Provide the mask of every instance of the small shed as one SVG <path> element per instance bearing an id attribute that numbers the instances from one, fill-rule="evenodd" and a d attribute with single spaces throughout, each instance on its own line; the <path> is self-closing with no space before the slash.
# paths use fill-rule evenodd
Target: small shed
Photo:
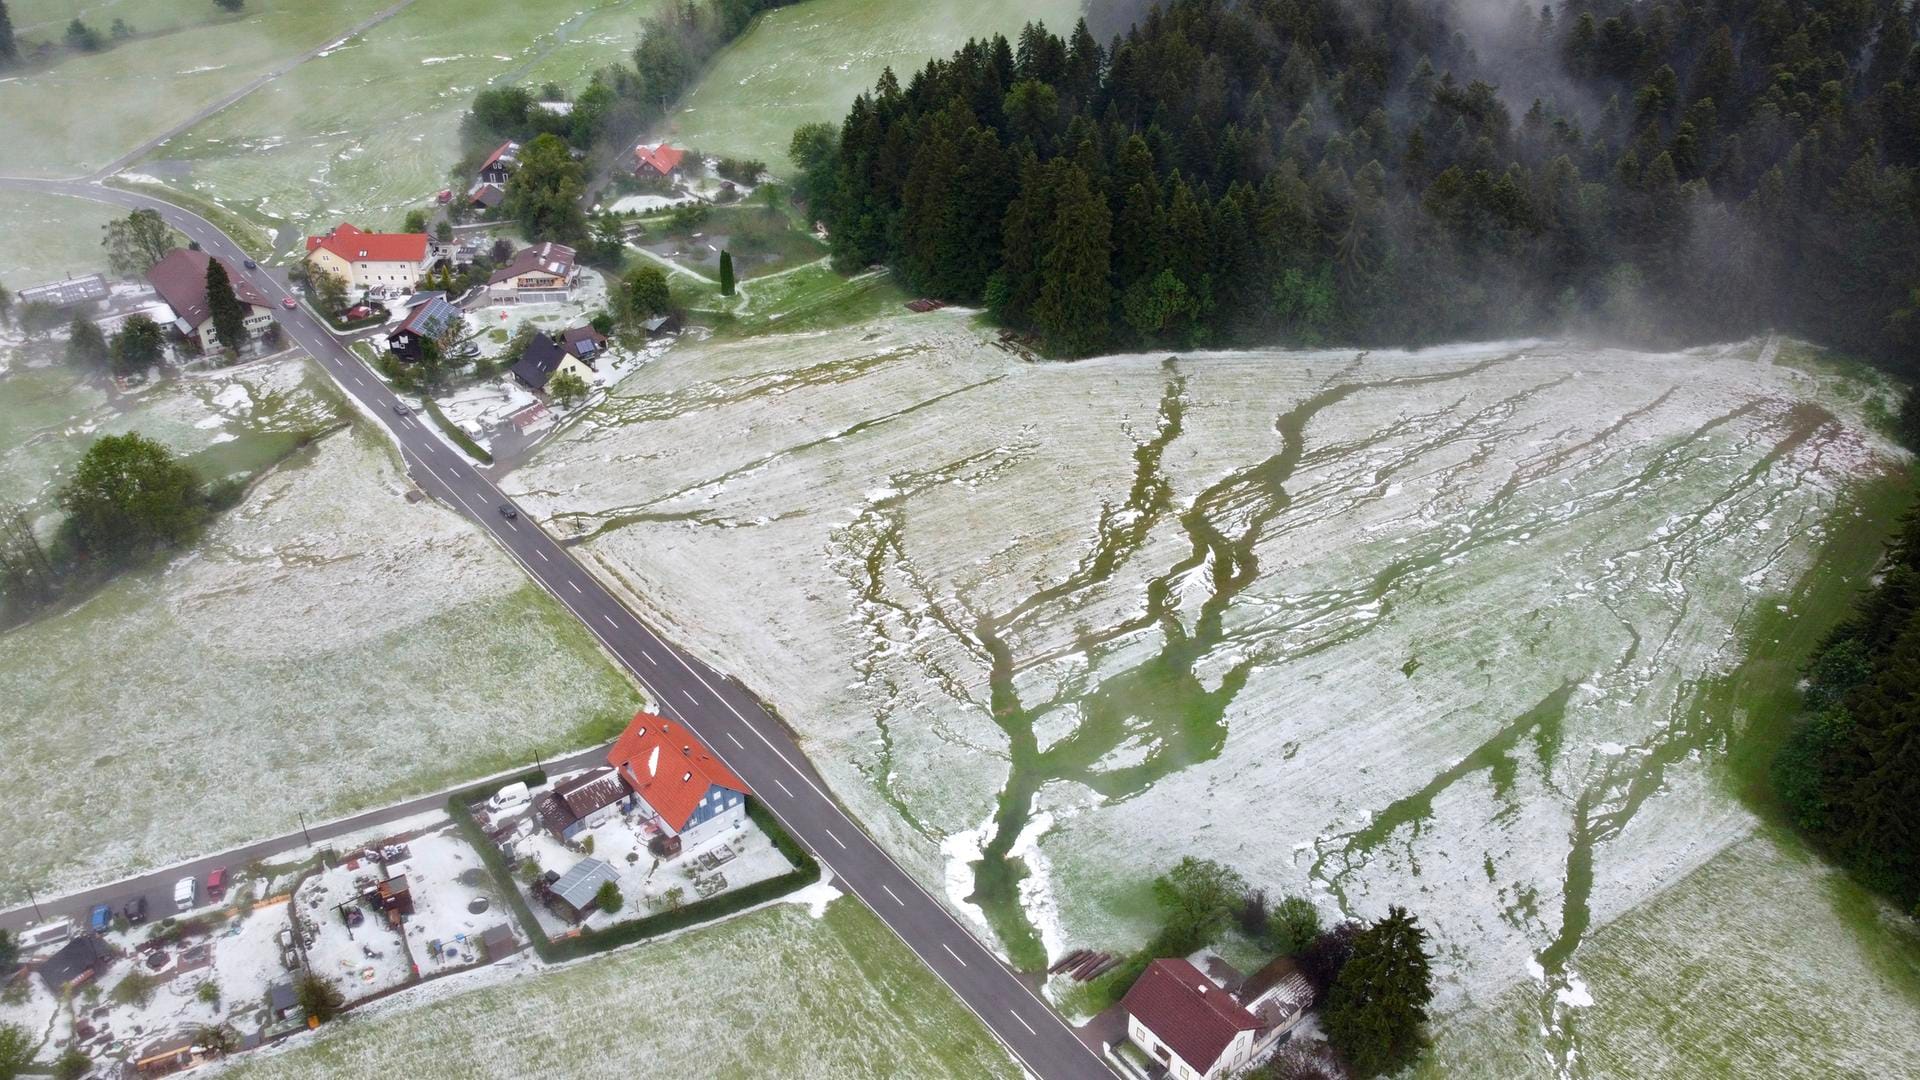
<path id="1" fill-rule="evenodd" d="M 276 979 L 269 983 L 267 993 L 267 1004 L 270 1020 L 284 1020 L 299 1010 L 298 996 L 293 975 L 289 974 Z"/>
<path id="2" fill-rule="evenodd" d="M 579 922 L 595 909 L 597 893 L 604 883 L 617 883 L 618 877 L 612 866 L 606 862 L 595 858 L 585 858 L 578 863 L 553 884 L 550 893 L 551 903 L 555 910 L 570 921 Z"/>
<path id="3" fill-rule="evenodd" d="M 662 314 L 645 320 L 643 327 L 649 336 L 677 332 L 680 328 L 679 320 L 672 315 Z"/>
<path id="4" fill-rule="evenodd" d="M 137 1053 L 132 1063 L 137 1072 L 150 1075 L 166 1074 L 187 1068 L 194 1064 L 193 1051 L 195 1040 L 191 1034 L 177 1034 L 156 1041 Z"/>
<path id="5" fill-rule="evenodd" d="M 518 950 L 520 946 L 512 931 L 505 923 L 494 925 L 480 935 L 480 946 L 488 962 L 496 962 L 505 958 Z"/>
<path id="6" fill-rule="evenodd" d="M 406 874 L 392 875 L 374 886 L 372 899 L 381 910 L 389 912 L 397 912 L 401 915 L 413 915 L 414 907 Z"/>

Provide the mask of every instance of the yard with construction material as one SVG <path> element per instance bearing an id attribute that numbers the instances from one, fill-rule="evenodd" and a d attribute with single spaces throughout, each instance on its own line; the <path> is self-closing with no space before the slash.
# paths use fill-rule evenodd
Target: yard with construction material
<path id="1" fill-rule="evenodd" d="M 1905 458 L 1876 427 L 1891 400 L 1885 380 L 1791 342 L 1751 341 L 1675 353 L 1639 353 L 1552 342 L 1466 344 L 1416 352 L 1262 351 L 1106 357 L 1069 365 L 1033 364 L 1003 350 L 962 311 L 884 317 L 842 329 L 682 344 L 629 380 L 510 479 L 526 510 L 547 521 L 670 631 L 700 597 L 696 648 L 773 700 L 836 789 L 899 859 L 1029 970 L 1076 947 L 1132 950 L 1156 925 L 1147 882 L 1187 853 L 1225 860 L 1270 892 L 1313 895 L 1327 919 L 1407 903 L 1435 935 L 1440 1015 L 1462 1018 L 1520 985 L 1542 1001 L 1575 994 L 1594 937 L 1753 832 L 1757 822 L 1722 780 L 1728 742 L 1747 713 L 1709 693 L 1749 656 L 1754 626 L 1812 576 L 1847 595 L 1905 502 Z M 1529 1060 L 1574 1060 L 1646 1033 L 1589 1024 L 1578 1038 L 1536 1021 Z M 1871 1048 L 1887 1068 L 1920 1048 L 1898 1039 Z M 1800 1047 L 1814 1061 L 1827 1050 L 1812 1033 Z"/>
<path id="2" fill-rule="evenodd" d="M 484 1034 L 489 1073 L 572 1075 L 584 1060 L 609 1073 L 640 1073 L 674 1061 L 686 1076 L 776 1076 L 801 1080 L 1016 1077 L 1020 1074 L 992 1037 L 879 920 L 853 900 L 827 902 L 818 919 L 797 903 L 781 903 L 706 927 L 561 967 L 490 983 L 489 972 L 406 993 L 349 1023 L 291 1040 L 283 1050 L 237 1060 L 228 1074 L 243 1079 L 327 1077 L 377 1071 L 430 1080 L 473 1075 L 472 1056 L 447 1050 Z"/>

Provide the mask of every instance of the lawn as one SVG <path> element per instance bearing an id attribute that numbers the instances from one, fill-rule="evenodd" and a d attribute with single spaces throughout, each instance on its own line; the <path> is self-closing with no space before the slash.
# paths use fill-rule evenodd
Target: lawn
<path id="1" fill-rule="evenodd" d="M 717 281 L 721 251 L 731 251 L 737 282 L 779 273 L 822 259 L 828 254 L 827 247 L 814 236 L 795 227 L 788 214 L 770 213 L 761 206 L 715 207 L 699 225 L 674 229 L 667 218 L 650 219 L 639 243 L 649 251 L 699 275 Z"/>
<path id="2" fill-rule="evenodd" d="M 7 146 L 7 172 L 36 175 L 76 175 L 94 169 L 187 118 L 285 60 L 314 48 L 390 4 L 394 0 L 252 0 L 239 18 L 224 15 L 210 2 L 132 0 L 78 5 L 88 21 L 104 35 L 114 17 L 126 19 L 137 35 L 91 55 L 58 50 L 53 61 L 0 82 L 0 145 Z M 26 41 L 56 39 L 76 6 L 45 0 L 24 0 L 10 8 L 17 34 Z"/>
<path id="3" fill-rule="evenodd" d="M 1079 0 L 811 0 L 767 13 L 744 35 L 720 55 L 671 120 L 671 137 L 707 153 L 759 158 L 779 172 L 789 169 L 785 154 L 794 128 L 809 122 L 840 122 L 854 97 L 871 86 L 889 65 L 903 84 L 931 57 L 945 57 L 969 38 L 1000 32 L 1012 38 L 1027 21 L 1041 20 L 1061 32 L 1069 30 L 1085 5 Z"/>
<path id="4" fill-rule="evenodd" d="M 102 226 L 119 216 L 113 208 L 87 200 L 11 191 L 0 199 L 0 282 L 12 290 L 68 276 L 79 276 L 108 269 L 105 249 L 101 246 Z"/>
<path id="5" fill-rule="evenodd" d="M 123 575 L 79 606 L 6 633 L 0 646 L 0 788 L 36 794 L 0 806 L 0 856 L 10 868 L 0 899 L 18 901 L 27 885 L 46 893 L 141 870 L 266 835 L 385 803 L 610 738 L 640 703 L 640 695 L 603 657 L 589 634 L 474 526 L 433 502 L 407 502 L 408 485 L 380 437 L 354 428 L 326 437 L 265 476 L 191 548 L 155 568 Z M 185 406 L 165 422 L 197 431 Z M 216 454 L 244 444 L 236 439 L 211 445 Z"/>
<path id="6" fill-rule="evenodd" d="M 475 1075 L 475 1061 L 485 1060 L 488 1075 L 665 1075 L 691 1077 L 779 1077 L 800 1080 L 1017 1077 L 1019 1073 L 994 1039 L 874 915 L 851 899 L 839 899 L 816 920 L 795 904 L 780 904 L 684 935 L 463 992 L 448 991 L 299 1039 L 284 1052 L 241 1059 L 230 1074 L 240 1080 L 296 1080 L 377 1072 L 431 1080 Z"/>
<path id="7" fill-rule="evenodd" d="M 571 0 L 484 0 L 416 0 L 409 8 L 371 30 L 301 65 L 249 97 L 176 138 L 133 169 L 217 203 L 276 234 L 276 248 L 290 251 L 301 236 L 346 219 L 369 229 L 397 228 L 408 210 L 429 205 L 434 192 L 455 183 L 448 175 L 460 153 L 459 122 L 476 90 L 495 83 L 557 81 L 570 91 L 579 89 L 593 69 L 627 56 L 636 41 L 639 18 L 656 0 L 608 0 L 585 7 Z"/>

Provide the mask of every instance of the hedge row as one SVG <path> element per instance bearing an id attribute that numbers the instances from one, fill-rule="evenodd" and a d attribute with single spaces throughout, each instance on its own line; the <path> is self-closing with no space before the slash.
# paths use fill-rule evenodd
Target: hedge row
<path id="1" fill-rule="evenodd" d="M 502 782 L 497 781 L 451 795 L 448 806 L 450 816 L 500 885 L 541 960 L 555 963 L 591 955 L 710 921 L 774 900 L 820 880 L 820 866 L 756 800 L 748 799 L 748 815 L 795 868 L 789 873 L 642 918 L 619 923 L 605 930 L 554 940 L 545 933 L 497 846 L 485 834 L 472 813 L 471 804 L 495 791 Z M 544 773 L 534 772 L 519 778 L 532 787 L 545 782 Z"/>

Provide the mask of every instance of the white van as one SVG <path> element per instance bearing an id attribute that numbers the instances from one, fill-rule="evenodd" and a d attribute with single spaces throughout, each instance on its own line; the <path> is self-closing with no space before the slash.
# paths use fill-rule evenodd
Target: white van
<path id="1" fill-rule="evenodd" d="M 526 805 L 530 800 L 530 793 L 527 784 L 523 782 L 516 782 L 501 788 L 488 802 L 489 809 L 500 810 Z"/>
<path id="2" fill-rule="evenodd" d="M 178 912 L 186 912 L 195 906 L 197 898 L 197 879 L 193 876 L 188 876 L 180 879 L 175 883 L 174 898 Z"/>

